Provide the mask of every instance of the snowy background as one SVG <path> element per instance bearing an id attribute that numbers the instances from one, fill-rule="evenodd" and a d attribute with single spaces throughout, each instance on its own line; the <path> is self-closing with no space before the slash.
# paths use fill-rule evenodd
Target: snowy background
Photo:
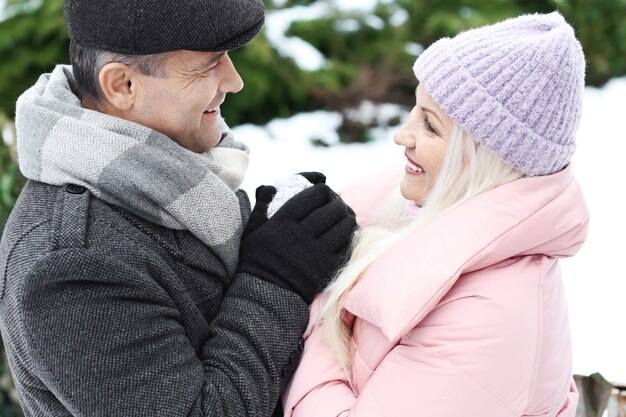
<path id="1" fill-rule="evenodd" d="M 578 137 L 578 148 L 573 160 L 573 170 L 585 193 L 592 218 L 588 240 L 577 256 L 563 261 L 562 265 L 569 302 L 574 350 L 574 372 L 581 374 L 602 373 L 609 381 L 626 383 L 626 332 L 622 329 L 626 291 L 626 275 L 624 271 L 626 222 L 623 193 L 625 176 L 623 157 L 626 153 L 626 134 L 618 122 L 623 116 L 626 97 L 626 78 L 613 80 L 601 89 L 589 88 L 585 89 L 583 114 Z M 234 133 L 251 148 L 251 164 L 243 186 L 252 196 L 257 185 L 267 183 L 299 171 L 314 170 L 326 173 L 330 185 L 339 190 L 359 178 L 390 164 L 403 161 L 403 150 L 394 144 L 392 139 L 395 128 L 384 127 L 386 121 L 397 115 L 406 116 L 408 110 L 395 105 L 375 105 L 366 102 L 354 111 L 354 116 L 367 121 L 376 117 L 384 126 L 369 133 L 376 139 L 366 144 L 340 144 L 336 130 L 341 122 L 340 114 L 322 111 L 296 115 L 288 119 L 277 119 L 264 126 L 242 125 L 233 128 Z M 324 56 L 302 39 L 285 37 L 285 32 L 293 20 L 314 19 L 331 14 L 328 3 L 318 3 L 308 7 L 300 6 L 268 13 L 266 28 L 267 37 L 284 56 L 292 57 L 303 70 L 313 71 L 326 65 Z M 334 10 L 370 12 L 376 4 L 376 0 L 337 0 L 332 2 Z M 349 32 L 357 22 L 345 19 L 336 23 Z M 374 28 L 380 23 L 372 14 L 365 22 Z M 394 21 L 401 24 L 407 16 L 399 9 Z M 420 45 L 408 44 L 407 49 L 417 55 L 421 49 Z M 326 147 L 312 146 L 312 140 L 321 140 L 332 146 Z M 240 94 L 253 94 L 254 86 L 249 86 Z M 0 0 L 1 11 L 5 0 Z M 385 0 L 380 3 L 393 3 Z"/>

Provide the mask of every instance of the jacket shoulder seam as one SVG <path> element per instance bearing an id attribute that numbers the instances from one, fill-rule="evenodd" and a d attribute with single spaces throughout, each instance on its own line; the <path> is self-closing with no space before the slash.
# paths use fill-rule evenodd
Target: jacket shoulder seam
<path id="1" fill-rule="evenodd" d="M 6 281 L 10 262 L 13 255 L 17 247 L 24 239 L 38 228 L 47 223 L 51 221 L 50 217 L 43 220 L 33 225 L 20 235 L 10 248 L 8 252 L 4 266 L 2 270 L 2 276 L 0 276 L 0 301 L 2 301 L 4 297 L 5 293 Z"/>
<path id="2" fill-rule="evenodd" d="M 545 274 L 542 267 L 542 263 L 535 257 L 533 257 L 533 263 L 537 268 L 537 277 L 538 281 L 537 290 L 538 311 L 536 340 L 533 364 L 533 372 L 528 386 L 529 386 L 528 396 L 525 409 L 527 410 L 530 405 L 530 402 L 537 382 L 539 370 L 537 369 L 543 342 L 542 336 L 543 316 L 543 292 L 544 278 Z"/>
<path id="3" fill-rule="evenodd" d="M 28 326 L 26 318 L 26 314 L 23 307 L 24 305 L 26 286 L 22 285 L 20 292 L 20 298 L 22 307 L 17 311 L 18 318 L 21 322 L 21 326 L 23 333 L 24 340 L 26 341 L 26 349 L 28 352 L 28 356 L 39 361 L 43 364 L 47 362 L 44 359 L 46 355 L 42 355 L 31 334 L 27 327 Z M 56 386 L 62 389 L 63 386 L 60 379 L 59 379 L 44 366 L 35 366 L 39 368 L 36 372 L 37 377 L 45 383 L 40 373 L 49 374 L 49 377 Z M 85 249 L 73 248 L 66 248 L 61 250 L 68 251 L 83 250 Z M 71 392 L 67 393 L 69 399 L 74 398 Z M 53 255 L 56 251 L 51 251 L 46 255 Z M 34 261 L 36 266 L 41 260 L 41 259 Z M 32 276 L 32 270 L 28 272 L 28 276 Z"/>

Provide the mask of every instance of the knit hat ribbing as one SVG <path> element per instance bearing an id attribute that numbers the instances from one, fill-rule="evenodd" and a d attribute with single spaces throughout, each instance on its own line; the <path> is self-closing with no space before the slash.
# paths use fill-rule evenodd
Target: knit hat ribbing
<path id="1" fill-rule="evenodd" d="M 585 62 L 581 45 L 576 39 L 572 28 L 558 12 L 553 13 L 525 15 L 461 33 L 453 38 L 444 38 L 434 43 L 419 56 L 413 70 L 421 84 L 439 106 L 479 142 L 494 152 L 515 168 L 528 175 L 547 175 L 557 172 L 568 164 L 575 149 L 575 133 L 580 119 L 584 81 Z"/>

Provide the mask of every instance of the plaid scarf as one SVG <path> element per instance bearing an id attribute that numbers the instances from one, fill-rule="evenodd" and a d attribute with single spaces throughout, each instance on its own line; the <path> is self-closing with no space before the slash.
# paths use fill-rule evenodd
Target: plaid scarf
<path id="1" fill-rule="evenodd" d="M 235 193 L 242 181 L 248 164 L 248 148 L 235 140 L 230 132 L 226 132 L 218 146 L 205 153 L 194 153 L 180 146 L 165 135 L 139 124 L 81 107 L 80 99 L 72 92 L 67 79 L 72 77 L 71 66 L 57 66 L 52 73 L 42 75 L 39 80 L 18 99 L 16 115 L 18 153 L 20 170 L 29 179 L 53 185 L 76 184 L 86 187 L 97 197 L 111 204 L 119 206 L 148 221 L 173 229 L 189 231 L 210 247 L 224 263 L 229 273 L 233 274 L 237 266 L 242 223 L 239 201 Z"/>

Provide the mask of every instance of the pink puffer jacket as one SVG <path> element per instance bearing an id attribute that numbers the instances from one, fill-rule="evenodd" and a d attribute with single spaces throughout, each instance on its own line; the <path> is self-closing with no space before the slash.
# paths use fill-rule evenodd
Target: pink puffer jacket
<path id="1" fill-rule="evenodd" d="M 314 325 L 323 302 L 320 298 L 313 304 L 302 360 L 283 398 L 286 417 L 381 416 L 465 417 L 574 416 L 578 397 L 571 375 L 572 354 L 566 302 L 557 258 L 575 255 L 586 238 L 589 215 L 582 194 L 568 167 L 551 176 L 522 179 L 487 192 L 449 211 L 396 245 L 371 266 L 348 296 L 346 307 L 348 320 L 353 322 L 352 354 L 353 366 L 353 388 L 349 385 L 325 340 L 322 329 Z M 368 215 L 398 181 L 398 175 L 378 175 L 345 191 L 343 196 L 356 211 L 361 224 L 367 222 Z"/>

